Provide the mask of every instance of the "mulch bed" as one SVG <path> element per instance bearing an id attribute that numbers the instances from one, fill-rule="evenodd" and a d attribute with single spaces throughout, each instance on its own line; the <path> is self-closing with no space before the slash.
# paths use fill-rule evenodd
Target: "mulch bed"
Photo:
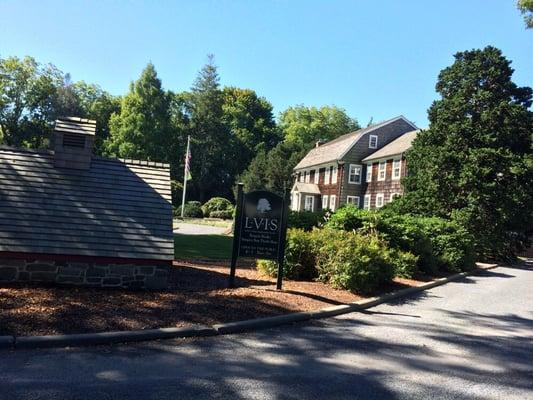
<path id="1" fill-rule="evenodd" d="M 0 285 L 0 335 L 13 335 L 17 336 L 63 334 L 142 329 L 228 322 L 282 314 L 290 312 L 315 310 L 326 307 L 357 301 L 362 297 L 347 291 L 334 289 L 322 283 L 310 282 L 284 281 L 283 292 L 276 291 L 274 279 L 262 275 L 251 265 L 240 266 L 237 270 L 237 289 L 227 289 L 228 266 L 221 263 L 177 261 L 171 273 L 169 290 L 155 292 L 108 289 L 96 289 L 69 287 L 48 287 L 41 285 Z M 383 291 L 390 291 L 409 286 L 420 285 L 421 281 L 399 279 Z"/>

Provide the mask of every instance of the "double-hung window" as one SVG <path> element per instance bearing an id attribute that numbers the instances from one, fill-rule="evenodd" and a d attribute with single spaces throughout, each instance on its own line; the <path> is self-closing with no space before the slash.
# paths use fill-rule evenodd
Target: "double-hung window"
<path id="1" fill-rule="evenodd" d="M 366 209 L 370 209 L 370 205 L 371 195 L 369 194 L 367 195 L 365 195 L 364 198 L 363 208 Z"/>
<path id="2" fill-rule="evenodd" d="M 357 196 L 347 196 L 347 203 L 349 204 L 356 205 L 354 206 L 359 207 L 359 197 Z"/>
<path id="3" fill-rule="evenodd" d="M 314 184 L 318 184 L 319 182 L 319 169 L 315 169 L 317 170 L 314 170 Z"/>
<path id="4" fill-rule="evenodd" d="M 385 180 L 386 172 L 386 161 L 381 161 L 379 162 L 378 175 L 378 181 L 383 181 Z"/>
<path id="5" fill-rule="evenodd" d="M 324 184 L 326 185 L 330 184 L 331 169 L 328 165 L 328 167 L 326 167 L 325 172 Z"/>
<path id="6" fill-rule="evenodd" d="M 376 149 L 378 144 L 378 136 L 376 135 L 369 135 L 369 148 Z"/>
<path id="7" fill-rule="evenodd" d="M 372 178 L 372 174 L 373 164 L 367 164 L 366 175 L 366 182 L 371 182 Z"/>
<path id="8" fill-rule="evenodd" d="M 378 193 L 376 196 L 376 208 L 381 208 L 384 204 L 384 194 L 382 193 Z"/>
<path id="9" fill-rule="evenodd" d="M 304 207 L 305 211 L 314 211 L 314 196 L 310 196 L 309 195 L 305 196 L 305 202 Z"/>
<path id="10" fill-rule="evenodd" d="M 352 184 L 360 184 L 361 182 L 361 173 L 362 169 L 361 165 L 351 164 L 349 166 L 349 183 Z"/>
<path id="11" fill-rule="evenodd" d="M 322 198 L 322 209 L 324 210 L 328 209 L 329 206 L 328 201 L 329 200 L 328 195 L 323 195 Z"/>
<path id="12" fill-rule="evenodd" d="M 397 180 L 400 179 L 401 173 L 401 159 L 394 159 L 393 161 L 392 174 L 392 178 L 393 180 Z"/>
<path id="13" fill-rule="evenodd" d="M 309 183 L 310 181 L 310 171 L 305 171 L 305 183 Z"/>
<path id="14" fill-rule="evenodd" d="M 336 207 L 336 195 L 330 195 L 329 205 L 329 209 L 332 211 L 335 211 Z"/>
<path id="15" fill-rule="evenodd" d="M 335 166 L 332 168 L 331 177 L 331 182 L 332 184 L 336 184 L 337 182 L 338 169 L 337 166 Z"/>
<path id="16" fill-rule="evenodd" d="M 302 182 L 303 184 L 304 180 L 304 172 L 300 172 L 299 177 L 299 182 Z"/>

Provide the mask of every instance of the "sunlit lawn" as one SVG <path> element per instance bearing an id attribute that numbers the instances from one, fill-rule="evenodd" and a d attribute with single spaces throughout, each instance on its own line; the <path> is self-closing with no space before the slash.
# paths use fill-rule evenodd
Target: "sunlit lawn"
<path id="1" fill-rule="evenodd" d="M 232 250 L 232 236 L 216 235 L 192 235 L 176 234 L 174 239 L 175 247 L 175 259 L 182 259 L 207 258 L 218 259 L 230 259 Z"/>

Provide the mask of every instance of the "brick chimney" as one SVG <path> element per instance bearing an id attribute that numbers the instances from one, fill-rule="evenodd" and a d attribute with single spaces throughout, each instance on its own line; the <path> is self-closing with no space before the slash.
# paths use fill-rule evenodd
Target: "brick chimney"
<path id="1" fill-rule="evenodd" d="M 85 170 L 90 169 L 96 129 L 96 121 L 74 117 L 62 117 L 55 121 L 54 135 L 55 167 L 60 168 L 68 168 Z"/>

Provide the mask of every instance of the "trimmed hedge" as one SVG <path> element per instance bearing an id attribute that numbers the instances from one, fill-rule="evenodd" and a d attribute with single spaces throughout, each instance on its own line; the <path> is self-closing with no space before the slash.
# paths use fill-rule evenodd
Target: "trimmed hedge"
<path id="1" fill-rule="evenodd" d="M 184 208 L 184 217 L 195 218 L 203 218 L 203 214 L 201 206 L 201 203 L 197 201 L 190 201 L 185 203 Z M 175 216 L 177 217 L 181 217 L 181 210 L 181 206 L 175 209 Z"/>
<path id="2" fill-rule="evenodd" d="M 323 210 L 315 212 L 305 211 L 290 211 L 288 219 L 288 227 L 291 228 L 301 229 L 309 231 L 324 224 L 326 220 L 328 212 Z"/>

